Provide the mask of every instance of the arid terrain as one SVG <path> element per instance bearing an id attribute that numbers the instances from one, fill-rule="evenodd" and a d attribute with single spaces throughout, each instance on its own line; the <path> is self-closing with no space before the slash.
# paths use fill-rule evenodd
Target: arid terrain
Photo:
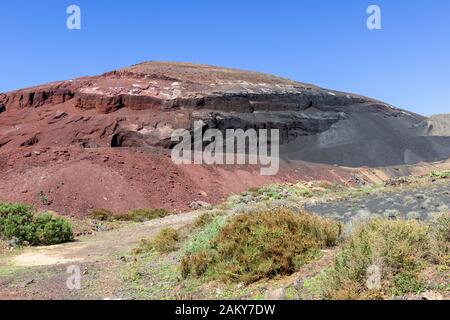
<path id="1" fill-rule="evenodd" d="M 449 299 L 450 128 L 448 114 L 427 118 L 360 95 L 340 92 L 261 73 L 186 63 L 148 62 L 96 76 L 63 81 L 0 94 L 0 299 L 378 299 Z M 280 172 L 273 176 L 262 176 L 257 165 L 175 165 L 171 158 L 171 134 L 179 128 L 193 132 L 194 121 L 202 121 L 206 129 L 280 129 Z M 63 227 L 36 227 L 37 237 L 19 228 L 24 222 L 13 215 L 25 216 L 27 223 L 42 223 L 32 216 L 48 211 Z M 371 263 L 382 267 L 381 288 L 366 290 L 364 278 Z M 67 285 L 68 266 L 78 266 L 82 272 L 81 288 L 72 291 Z M 64 228 L 66 219 L 74 236 L 69 242 L 46 238 L 52 231 Z M 371 254 L 360 258 L 359 243 L 366 232 Z M 398 235 L 398 248 L 391 244 L 385 230 Z M 254 229 L 253 215 L 261 218 L 261 229 Z M 241 228 L 248 238 L 243 239 L 231 231 Z M 292 228 L 306 232 L 300 239 Z M 12 234 L 17 228 L 18 236 L 7 237 L 1 233 Z M 369 265 L 355 266 L 353 261 L 363 261 Z M 328 282 L 335 285 L 325 289 L 321 283 Z M 34 207 L 15 206 L 10 203 L 26 204 Z"/>
<path id="2" fill-rule="evenodd" d="M 315 278 L 332 265 L 339 247 L 325 250 L 313 261 L 287 276 L 280 276 L 273 279 L 263 279 L 251 284 L 221 282 L 204 278 L 182 278 L 180 268 L 180 263 L 187 247 L 203 232 L 198 222 L 208 215 L 218 215 L 227 219 L 262 207 L 276 210 L 281 207 L 297 210 L 304 206 L 312 213 L 340 221 L 347 221 L 346 225 L 365 219 L 370 215 L 397 219 L 403 214 L 413 221 L 430 221 L 441 212 L 449 212 L 444 202 L 448 204 L 448 179 L 434 179 L 427 176 L 387 181 L 388 183 L 355 188 L 341 187 L 317 183 L 292 184 L 267 187 L 266 191 L 252 191 L 231 197 L 224 203 L 213 208 L 174 215 L 142 223 L 95 222 L 89 219 L 82 220 L 82 229 L 90 229 L 94 225 L 100 230 L 77 238 L 75 242 L 47 247 L 19 248 L 5 251 L 0 259 L 0 296 L 4 299 L 195 299 L 318 299 L 316 288 L 310 288 Z M 420 274 L 426 286 L 417 292 L 400 295 L 402 299 L 449 299 L 449 277 L 448 266 L 437 267 L 429 267 Z M 154 239 L 163 230 L 169 228 L 178 231 L 180 237 L 174 249 L 167 252 L 141 251 L 142 241 Z M 69 290 L 66 284 L 68 278 L 67 267 L 77 265 L 82 273 L 82 287 L 78 290 Z M 439 203 L 441 208 L 431 207 L 427 214 L 411 215 L 416 211 L 402 212 L 397 208 L 408 201 L 415 202 L 420 207 Z M 372 202 L 376 197 L 385 200 L 371 214 L 366 204 Z M 304 196 L 298 196 L 294 190 L 300 190 Z M 355 212 L 351 216 L 342 212 Z"/>

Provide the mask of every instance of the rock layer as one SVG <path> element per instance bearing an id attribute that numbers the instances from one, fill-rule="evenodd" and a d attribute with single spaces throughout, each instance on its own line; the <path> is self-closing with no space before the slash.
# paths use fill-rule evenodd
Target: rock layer
<path id="1" fill-rule="evenodd" d="M 7 93 L 0 95 L 0 147 L 55 143 L 61 145 L 78 145 L 89 148 L 102 147 L 171 147 L 170 136 L 175 129 L 183 128 L 193 130 L 193 121 L 202 120 L 210 129 L 280 129 L 281 155 L 285 160 L 299 160 L 353 167 L 364 166 L 387 166 L 439 160 L 450 156 L 450 139 L 448 135 L 436 137 L 432 130 L 424 130 L 425 117 L 398 109 L 379 101 L 353 94 L 339 92 L 266 74 L 210 66 L 181 63 L 147 62 L 94 77 L 89 77 L 55 83 Z M 20 130 L 11 130 L 8 126 L 21 120 L 30 121 L 21 126 Z"/>

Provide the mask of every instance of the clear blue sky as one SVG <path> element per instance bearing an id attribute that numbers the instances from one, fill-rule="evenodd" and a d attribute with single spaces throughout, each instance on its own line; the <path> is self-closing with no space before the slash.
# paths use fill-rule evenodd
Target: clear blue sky
<path id="1" fill-rule="evenodd" d="M 450 112 L 450 0 L 272 0 L 128 0 L 70 0 L 5 0 L 0 3 L 0 92 L 57 80 L 69 79 L 85 75 L 93 75 L 147 60 L 183 61 L 196 62 L 267 72 L 334 89 L 364 94 L 422 114 Z M 378 4 L 382 10 L 382 31 L 369 31 L 366 27 L 366 10 L 369 4 Z M 82 31 L 71 31 L 66 28 L 66 7 L 71 4 L 80 5 L 82 12 Z"/>

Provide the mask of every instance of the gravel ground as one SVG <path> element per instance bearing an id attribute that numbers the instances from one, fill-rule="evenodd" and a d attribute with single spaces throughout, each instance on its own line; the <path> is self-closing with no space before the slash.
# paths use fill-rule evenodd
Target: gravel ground
<path id="1" fill-rule="evenodd" d="M 395 191 L 379 192 L 363 197 L 359 197 L 352 199 L 315 204 L 306 206 L 307 211 L 332 217 L 340 220 L 347 221 L 359 216 L 361 217 L 377 215 L 392 218 L 400 217 L 414 219 L 427 220 L 431 218 L 433 214 L 448 211 L 450 207 L 450 183 L 437 183 L 427 188 L 411 188 Z"/>

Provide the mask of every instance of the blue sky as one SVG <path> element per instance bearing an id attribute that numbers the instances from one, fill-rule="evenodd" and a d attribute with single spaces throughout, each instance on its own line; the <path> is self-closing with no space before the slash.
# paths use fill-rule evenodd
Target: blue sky
<path id="1" fill-rule="evenodd" d="M 273 0 L 128 0 L 70 0 L 2 1 L 0 7 L 0 92 L 48 82 L 101 73 L 147 60 L 182 61 L 197 62 L 266 72 L 338 90 L 358 93 L 383 100 L 396 106 L 427 115 L 437 113 L 450 112 L 450 0 Z M 72 32 L 66 28 L 66 8 L 72 4 L 80 5 L 82 12 L 82 30 Z M 371 4 L 380 5 L 382 12 L 382 30 L 371 31 L 366 28 L 366 9 Z"/>

